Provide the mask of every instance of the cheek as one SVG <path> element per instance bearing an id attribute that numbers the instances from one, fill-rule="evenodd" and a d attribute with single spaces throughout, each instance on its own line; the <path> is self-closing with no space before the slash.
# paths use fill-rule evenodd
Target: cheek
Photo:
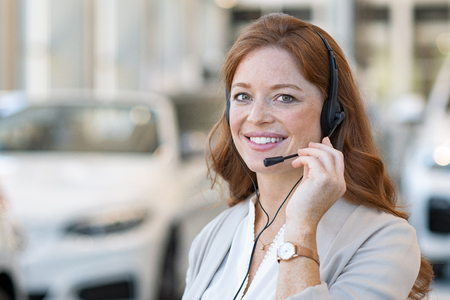
<path id="1" fill-rule="evenodd" d="M 313 109 L 314 110 L 309 110 L 298 115 L 294 118 L 289 118 L 289 123 L 293 125 L 291 127 L 293 132 L 299 134 L 301 139 L 303 138 L 309 141 L 320 142 L 322 136 L 322 132 L 320 124 L 320 118 L 321 110 Z"/>
<path id="2" fill-rule="evenodd" d="M 230 111 L 229 117 L 231 133 L 232 133 L 232 137 L 235 139 L 236 138 L 241 126 L 242 122 L 242 117 L 238 110 L 231 108 Z"/>

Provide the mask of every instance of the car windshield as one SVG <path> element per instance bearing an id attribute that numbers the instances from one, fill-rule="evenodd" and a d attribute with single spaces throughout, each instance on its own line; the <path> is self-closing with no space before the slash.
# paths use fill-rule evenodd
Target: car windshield
<path id="1" fill-rule="evenodd" d="M 139 152 L 146 153 L 153 152 L 158 146 L 157 126 L 154 113 L 147 107 L 142 105 L 132 106 L 51 106 L 31 107 L 16 114 L 0 120 L 0 151 L 69 151 L 92 152 Z"/>

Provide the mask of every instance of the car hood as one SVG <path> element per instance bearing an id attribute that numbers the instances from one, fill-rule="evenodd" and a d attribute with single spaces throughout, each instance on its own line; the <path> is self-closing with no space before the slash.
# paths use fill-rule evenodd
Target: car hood
<path id="1" fill-rule="evenodd" d="M 10 202 L 12 215 L 18 218 L 21 223 L 42 222 L 49 220 L 56 222 L 90 214 L 95 211 L 114 206 L 135 205 L 154 207 L 162 205 L 170 205 L 166 199 L 173 199 L 177 197 L 171 187 L 175 174 L 180 175 L 180 171 L 174 172 L 173 168 L 149 155 L 116 155 L 39 153 L 35 154 L 1 155 L 0 160 L 0 182 Z"/>

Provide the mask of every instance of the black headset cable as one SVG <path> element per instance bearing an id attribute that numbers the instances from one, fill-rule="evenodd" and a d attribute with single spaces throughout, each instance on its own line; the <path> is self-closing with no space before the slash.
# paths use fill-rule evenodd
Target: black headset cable
<path id="1" fill-rule="evenodd" d="M 258 240 L 262 233 L 270 226 L 271 226 L 278 214 L 281 209 L 291 194 L 300 182 L 302 180 L 303 176 L 297 181 L 288 194 L 278 209 L 271 222 L 269 216 L 263 207 L 260 201 L 259 196 L 258 190 L 255 182 L 242 161 L 237 151 L 234 146 L 233 139 L 231 137 L 231 146 L 244 170 L 251 181 L 255 190 L 255 194 L 259 205 L 265 214 L 267 218 L 266 224 L 262 230 L 258 233 L 255 239 L 252 250 L 248 268 L 247 272 L 238 290 L 232 300 L 236 300 L 241 290 L 244 285 L 249 274 L 254 254 Z"/>

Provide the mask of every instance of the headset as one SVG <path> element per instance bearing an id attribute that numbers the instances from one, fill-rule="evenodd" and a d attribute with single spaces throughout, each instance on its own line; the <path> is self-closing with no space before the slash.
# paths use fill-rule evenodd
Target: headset
<path id="1" fill-rule="evenodd" d="M 345 118 L 345 113 L 341 104 L 338 100 L 338 70 L 335 57 L 331 48 L 325 38 L 313 28 L 313 29 L 322 40 L 327 49 L 330 67 L 330 87 L 327 99 L 325 101 L 321 112 L 320 121 L 321 128 L 324 133 L 324 135 L 330 137 Z M 267 167 L 283 162 L 284 160 L 298 156 L 297 154 L 291 154 L 293 155 L 272 157 L 264 159 L 264 165 Z M 230 124 L 229 118 L 231 102 L 228 87 L 226 90 L 226 119 L 229 126 Z"/>

